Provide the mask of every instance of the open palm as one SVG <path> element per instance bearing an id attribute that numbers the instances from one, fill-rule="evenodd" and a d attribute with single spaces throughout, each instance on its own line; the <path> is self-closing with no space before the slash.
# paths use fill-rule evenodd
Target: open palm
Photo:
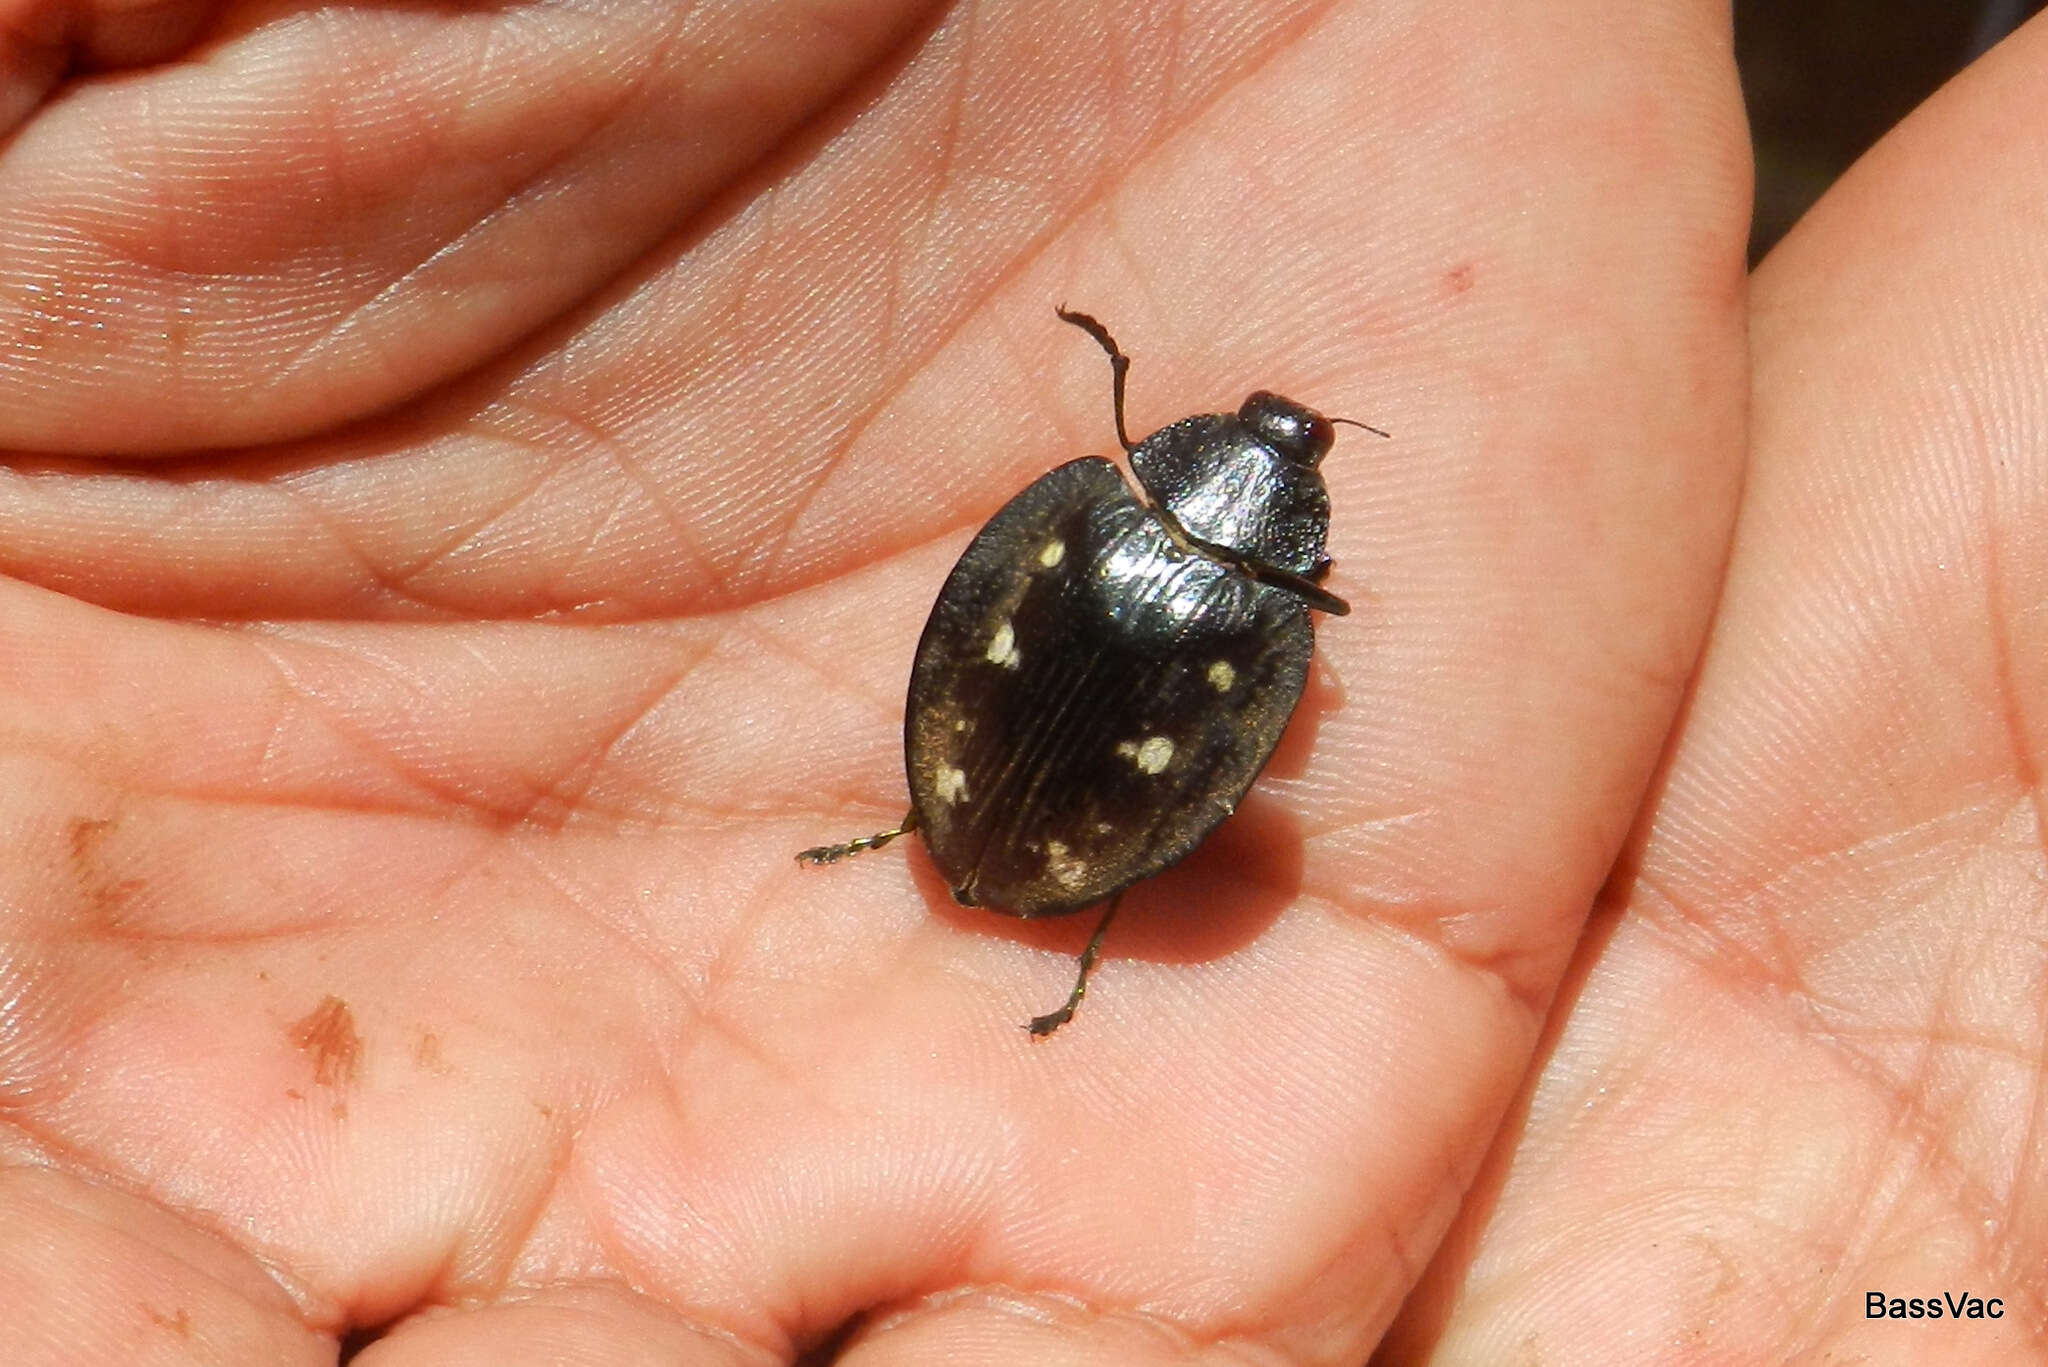
<path id="1" fill-rule="evenodd" d="M 1768 658 L 1796 580 L 1744 562 L 1654 807 L 1640 810 L 1719 593 L 1745 449 L 1744 141 L 1722 16 L 1710 5 L 1498 6 L 1045 3 L 938 8 L 815 0 L 792 6 L 254 10 L 209 16 L 204 42 L 102 16 L 80 50 L 132 68 L 47 90 L 19 59 L 0 194 L 0 681 L 5 681 L 0 970 L 0 1311 L 37 1361 L 322 1362 L 351 1333 L 361 1362 L 771 1362 L 818 1348 L 848 1361 L 1360 1361 L 1392 1323 L 1478 1175 L 1491 1175 L 1387 1355 L 1526 1328 L 1498 1304 L 1544 1293 L 1540 1251 L 1574 1232 L 1516 1212 L 1510 1176 L 1549 1132 L 1539 1103 L 1501 1133 L 1597 890 L 1640 817 L 1631 868 L 1681 858 L 1730 880 L 1665 892 L 1716 964 L 1761 920 L 1753 892 L 1842 832 L 1760 807 L 1718 827 L 1700 727 L 1736 735 L 1776 695 L 1726 659 Z M 1038 472 L 1113 445 L 1102 356 L 1051 314 L 1060 301 L 1104 317 L 1133 355 L 1137 430 L 1265 388 L 1394 430 L 1391 443 L 1345 437 L 1328 463 L 1343 621 L 1323 621 L 1310 693 L 1265 780 L 1202 852 L 1129 898 L 1083 1014 L 1044 1043 L 1016 1028 L 1063 994 L 1089 918 L 1030 925 L 954 906 L 915 842 L 829 870 L 799 870 L 793 852 L 901 815 L 900 700 L 918 624 L 971 529 Z M 1898 697 L 1817 697 L 1838 747 L 1757 746 L 1743 768 L 1816 807 Z M 1622 1020 L 1577 1054 L 1551 1050 L 1537 1095 L 1630 1067 Z M 1832 509 L 1778 510 L 1767 467 L 1744 517 L 1812 555 Z M 1749 1068 L 1755 1043 L 1714 1031 L 1665 1039 L 1664 1067 Z M 1619 931 L 1591 946 L 1567 1009 L 1625 963 Z M 1847 360 L 1811 342 L 1758 353 L 1809 378 Z M 1659 1155 L 1638 1153 L 1598 1195 L 1619 1205 Z M 1942 749 L 1935 806 L 1978 778 Z M 1806 395 L 1760 372 L 1763 420 Z M 1661 921 L 1624 877 L 1620 924 Z"/>

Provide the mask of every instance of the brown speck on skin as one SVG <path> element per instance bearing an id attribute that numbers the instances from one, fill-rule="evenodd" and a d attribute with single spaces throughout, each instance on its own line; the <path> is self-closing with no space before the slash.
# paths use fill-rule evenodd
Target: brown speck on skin
<path id="1" fill-rule="evenodd" d="M 142 1308 L 146 1316 L 152 1323 L 169 1330 L 180 1338 L 191 1338 L 191 1325 L 189 1312 L 183 1308 L 179 1308 L 174 1313 L 168 1314 L 146 1305 Z"/>
<path id="2" fill-rule="evenodd" d="M 313 1059 L 315 1083 L 322 1086 L 344 1085 L 355 1080 L 360 1062 L 361 1040 L 354 1026 L 351 1011 L 343 999 L 330 995 L 323 998 L 313 1011 L 290 1026 L 287 1033 L 293 1043 Z"/>
<path id="3" fill-rule="evenodd" d="M 1461 263 L 1446 272 L 1444 279 L 1449 294 L 1460 295 L 1469 290 L 1474 282 L 1475 273 L 1474 268 L 1470 263 Z"/>
<path id="4" fill-rule="evenodd" d="M 98 818 L 80 818 L 71 823 L 68 830 L 71 852 L 74 859 L 83 862 L 92 856 L 97 846 L 115 823 L 110 819 Z"/>
<path id="5" fill-rule="evenodd" d="M 117 824 L 110 818 L 79 818 L 68 823 L 67 834 L 72 860 L 85 904 L 99 921 L 110 924 L 116 921 L 123 906 L 144 891 L 146 886 L 141 878 L 112 878 L 105 847 Z"/>

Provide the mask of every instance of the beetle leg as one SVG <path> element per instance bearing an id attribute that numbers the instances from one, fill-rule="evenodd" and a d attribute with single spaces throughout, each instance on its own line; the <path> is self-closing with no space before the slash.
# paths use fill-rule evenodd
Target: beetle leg
<path id="1" fill-rule="evenodd" d="M 1052 1012 L 1035 1018 L 1025 1027 L 1034 1038 L 1044 1038 L 1070 1020 L 1084 997 L 1089 976 L 1096 963 L 1103 940 L 1123 895 L 1119 893 L 1111 899 L 1088 944 L 1080 956 L 1076 982 L 1064 1005 Z"/>
<path id="2" fill-rule="evenodd" d="M 916 829 L 918 824 L 916 810 L 912 809 L 905 817 L 898 827 L 872 835 L 833 845 L 815 847 L 801 851 L 796 857 L 798 862 L 815 865 L 830 864 L 849 856 L 880 848 L 899 837 Z"/>
<path id="3" fill-rule="evenodd" d="M 1124 418 L 1126 377 L 1131 361 L 1120 349 L 1104 325 L 1090 315 L 1056 306 L 1056 316 L 1088 333 L 1110 357 L 1113 379 L 1113 408 L 1117 437 L 1126 454 L 1135 449 L 1135 444 L 1128 437 Z"/>

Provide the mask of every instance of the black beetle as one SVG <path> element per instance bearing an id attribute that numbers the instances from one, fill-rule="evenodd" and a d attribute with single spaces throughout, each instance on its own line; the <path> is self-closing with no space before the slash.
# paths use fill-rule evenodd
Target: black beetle
<path id="1" fill-rule="evenodd" d="M 1133 444 L 1123 421 L 1128 358 L 1095 318 L 1059 307 L 1057 316 L 1091 335 L 1111 359 L 1116 434 L 1149 501 L 1141 503 L 1111 461 L 1076 459 L 1040 477 L 997 512 L 969 544 L 938 595 L 916 650 L 906 708 L 905 749 L 912 808 L 896 829 L 800 853 L 799 862 L 826 864 L 919 830 L 958 902 L 1029 918 L 1066 914 L 1107 901 L 1066 1003 L 1026 1027 L 1041 1038 L 1072 1018 L 1123 890 L 1187 857 L 1234 809 L 1271 755 L 1303 691 L 1314 638 L 1308 608 L 1342 616 L 1349 607 L 1324 589 L 1329 502 L 1318 466 L 1334 440 L 1332 420 L 1277 394 L 1254 392 L 1235 413 L 1188 416 Z"/>

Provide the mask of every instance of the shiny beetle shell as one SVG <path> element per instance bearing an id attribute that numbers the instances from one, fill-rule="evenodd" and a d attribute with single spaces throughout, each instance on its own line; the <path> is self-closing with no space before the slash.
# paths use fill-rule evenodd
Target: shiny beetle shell
<path id="1" fill-rule="evenodd" d="M 1040 478 L 1000 510 L 969 545 L 939 595 L 915 655 L 907 708 L 905 761 L 919 829 L 959 901 L 1028 916 L 1056 915 L 1090 906 L 1182 860 L 1232 811 L 1269 757 L 1303 690 L 1313 642 L 1307 610 L 1298 597 L 1179 542 L 1106 459 L 1074 460 Z"/>

